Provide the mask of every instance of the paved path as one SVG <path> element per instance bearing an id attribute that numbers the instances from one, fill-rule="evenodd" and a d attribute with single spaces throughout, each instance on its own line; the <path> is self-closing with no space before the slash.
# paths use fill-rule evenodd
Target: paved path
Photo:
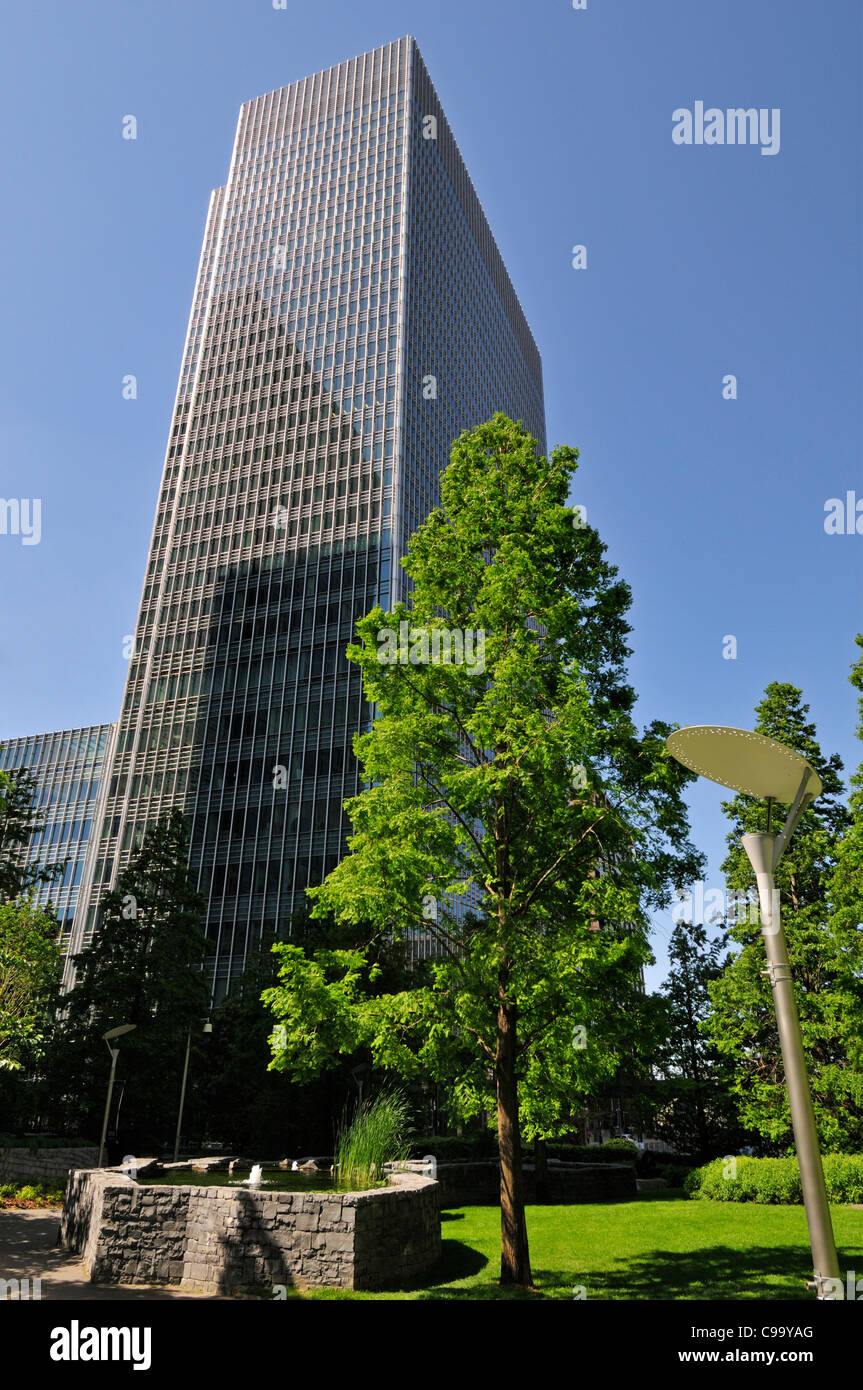
<path id="1" fill-rule="evenodd" d="M 0 1212 L 0 1279 L 41 1279 L 41 1297 L 43 1301 L 155 1301 L 219 1299 L 218 1295 L 161 1286 L 97 1285 L 91 1283 L 83 1266 L 75 1256 L 56 1245 L 60 1222 L 59 1212 L 49 1210 L 4 1208 Z"/>

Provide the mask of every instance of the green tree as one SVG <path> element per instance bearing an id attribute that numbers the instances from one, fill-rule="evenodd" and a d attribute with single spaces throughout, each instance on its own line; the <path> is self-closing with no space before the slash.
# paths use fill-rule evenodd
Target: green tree
<path id="1" fill-rule="evenodd" d="M 852 789 L 849 804 L 851 822 L 837 847 L 835 868 L 829 886 L 829 896 L 832 908 L 831 928 L 846 945 L 846 950 L 850 959 L 859 961 L 863 934 L 863 761 L 850 780 Z M 857 737 L 863 742 L 863 653 L 852 666 L 850 680 L 853 687 L 859 692 Z M 858 647 L 863 648 L 863 634 L 855 638 Z"/>
<path id="2" fill-rule="evenodd" d="M 28 863 L 28 850 L 32 836 L 42 831 L 45 823 L 35 804 L 37 782 L 29 770 L 22 767 L 0 774 L 0 902 L 10 902 L 24 895 L 33 887 L 53 881 L 64 870 L 66 861 L 58 861 L 39 866 Z"/>
<path id="3" fill-rule="evenodd" d="M 800 691 L 789 684 L 771 683 L 756 711 L 756 730 L 796 750 L 810 762 L 823 780 L 824 793 L 807 807 L 777 869 L 782 925 L 786 936 L 819 1137 L 824 1151 L 857 1150 L 863 1140 L 863 1079 L 858 1058 L 863 1011 L 863 932 L 849 932 L 840 914 L 830 912 L 830 896 L 840 839 L 849 831 L 850 814 L 841 801 L 840 758 L 823 756 Z M 765 954 L 759 926 L 744 918 L 727 925 L 740 950 L 710 987 L 712 1006 L 708 1029 L 716 1047 L 734 1063 L 733 1087 L 742 1124 L 757 1132 L 773 1153 L 786 1151 L 792 1146 L 792 1129 L 770 986 L 765 976 Z M 723 868 L 728 885 L 736 889 L 752 889 L 755 877 L 739 841 L 740 834 L 767 830 L 765 803 L 742 795 L 722 805 L 733 824 Z M 789 807 L 773 807 L 771 829 L 777 831 Z"/>
<path id="4" fill-rule="evenodd" d="M 199 1133 L 242 1154 L 260 1158 L 332 1153 L 335 1125 L 348 1096 L 356 1096 L 357 1088 L 351 1073 L 361 1054 L 346 1054 L 335 1067 L 301 1085 L 285 1073 L 269 1069 L 272 1014 L 262 1001 L 262 993 L 277 984 L 277 959 L 271 951 L 272 941 L 264 939 L 250 952 L 245 970 L 213 1014 L 213 1034 L 193 1051 L 191 1074 L 199 1078 L 188 1100 L 188 1134 Z M 309 921 L 307 911 L 292 915 L 290 938 L 309 952 L 349 940 L 349 931 L 342 925 Z M 375 987 L 391 973 L 387 951 L 381 953 L 382 973 Z"/>
<path id="5" fill-rule="evenodd" d="M 66 861 L 41 864 L 31 863 L 30 846 L 32 837 L 44 829 L 44 821 L 35 805 L 37 783 L 28 769 L 18 768 L 0 774 L 0 1070 L 3 1074 L 0 1089 L 0 1105 L 8 1123 L 30 1123 L 39 1088 L 32 1077 L 46 1046 L 57 995 L 59 925 L 49 908 L 36 907 L 32 891 L 62 874 Z"/>
<path id="6" fill-rule="evenodd" d="M 52 913 L 35 905 L 30 897 L 0 905 L 0 1069 L 17 1071 L 35 1066 L 43 1054 L 52 1026 L 58 995 L 62 958 L 58 943 L 58 923 Z"/>
<path id="7" fill-rule="evenodd" d="M 69 995 L 59 1041 L 53 1055 L 50 1080 L 67 1125 L 81 1131 L 97 1132 L 104 1092 L 107 1052 L 102 1037 L 106 1030 L 123 1023 L 136 1024 L 136 1029 L 122 1040 L 117 1076 L 123 1094 L 124 1142 L 133 1146 L 164 1143 L 172 1134 L 178 1106 L 181 1074 L 188 1028 L 195 1030 L 208 1011 L 209 993 L 200 970 L 205 946 L 201 926 L 206 901 L 190 885 L 188 870 L 188 831 L 184 817 L 176 808 L 162 815 L 146 832 L 140 852 L 118 878 L 117 887 L 101 897 L 100 919 L 91 944 L 74 958 L 76 982 Z"/>
<path id="8" fill-rule="evenodd" d="M 379 970 L 364 947 L 306 952 L 291 943 L 279 944 L 280 984 L 266 996 L 279 1021 L 273 1033 L 274 1065 L 300 1077 L 365 1044 L 375 1064 L 410 1077 L 429 1076 L 448 1085 L 451 1106 L 463 1116 L 496 1113 L 501 1175 L 501 1281 L 531 1283 L 521 1169 L 522 1140 L 566 1131 L 575 1099 L 615 1070 L 631 1046 L 641 964 L 649 958 L 645 910 L 696 873 L 701 860 L 689 846 L 681 787 L 691 776 L 665 754 L 666 724 L 654 723 L 640 736 L 631 717 L 636 695 L 626 681 L 629 590 L 606 560 L 599 536 L 565 505 L 578 453 L 561 447 L 546 460 L 524 428 L 500 415 L 456 440 L 441 485 L 442 504 L 412 538 L 404 565 L 412 583 L 410 608 L 376 609 L 356 625 L 362 644 L 349 648 L 377 714 L 370 732 L 354 741 L 369 787 L 347 805 L 354 827 L 349 853 L 311 896 L 317 914 L 369 928 L 370 940 L 429 932 L 437 951 L 418 987 L 369 994 Z"/>
<path id="9" fill-rule="evenodd" d="M 665 1035 L 657 1051 L 656 1062 L 660 1077 L 654 1092 L 658 1107 L 655 1124 L 658 1135 L 668 1140 L 679 1152 L 698 1156 L 703 1162 L 739 1144 L 742 1138 L 731 1091 L 732 1066 L 704 1032 L 711 1009 L 710 984 L 720 977 L 728 958 L 726 933 L 711 939 L 702 923 L 680 921 L 675 927 L 669 943 L 670 972 L 659 992 L 665 1011 Z"/>

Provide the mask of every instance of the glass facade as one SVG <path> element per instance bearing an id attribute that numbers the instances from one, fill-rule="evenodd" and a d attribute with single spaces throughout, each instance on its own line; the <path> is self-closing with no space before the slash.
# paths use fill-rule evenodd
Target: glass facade
<path id="1" fill-rule="evenodd" d="M 264 929 L 283 936 L 309 885 L 319 882 L 343 854 L 349 826 L 341 803 L 359 789 L 352 739 L 369 721 L 358 672 L 343 657 L 357 615 L 407 595 L 398 556 L 438 498 L 438 480 L 454 436 L 500 409 L 524 421 L 545 447 L 541 368 L 537 350 L 415 43 L 406 38 L 245 104 L 241 109 L 227 183 L 211 197 L 118 737 L 89 886 L 75 919 L 76 950 L 95 928 L 98 897 L 139 845 L 146 826 L 166 807 L 180 805 L 192 824 L 191 865 L 207 901 L 208 964 L 217 1000 L 242 970 L 251 945 Z"/>
<path id="2" fill-rule="evenodd" d="M 31 838 L 26 854 L 27 863 L 33 867 L 68 859 L 63 875 L 50 884 L 39 885 L 34 891 L 35 900 L 42 905 L 51 903 L 61 924 L 61 944 L 67 949 L 71 937 L 74 915 L 82 885 L 86 883 L 87 857 L 93 823 L 99 824 L 100 800 L 104 800 L 103 770 L 111 755 L 116 725 L 107 724 L 7 740 L 0 747 L 0 771 L 9 772 L 23 767 L 35 777 L 37 790 L 34 804 L 45 829 Z"/>

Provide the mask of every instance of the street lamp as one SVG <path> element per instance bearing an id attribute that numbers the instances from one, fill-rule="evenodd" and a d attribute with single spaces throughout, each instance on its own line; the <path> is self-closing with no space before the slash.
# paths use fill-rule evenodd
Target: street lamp
<path id="1" fill-rule="evenodd" d="M 178 1160 L 181 1132 L 189 1062 L 192 1030 L 190 1025 L 187 1034 L 187 1039 L 181 1088 L 181 1092 L 173 1158 L 174 1163 Z M 211 1021 L 205 1021 L 202 1030 L 204 1034 L 212 1034 L 213 1028 Z"/>
<path id="2" fill-rule="evenodd" d="M 725 727 L 693 726 L 673 732 L 666 741 L 670 753 L 687 768 L 733 790 L 767 801 L 767 833 L 744 834 L 740 839 L 756 877 L 767 963 L 766 973 L 771 984 L 814 1267 L 813 1286 L 819 1299 L 829 1301 L 840 1275 L 789 962 L 775 886 L 774 872 L 808 803 L 822 793 L 823 783 L 811 765 L 799 754 L 779 742 L 754 732 Z M 773 801 L 791 807 L 779 835 L 769 833 Z"/>
<path id="3" fill-rule="evenodd" d="M 135 1029 L 136 1025 L 132 1024 L 122 1024 L 107 1031 L 102 1035 L 111 1055 L 111 1067 L 104 1114 L 97 1167 L 101 1169 L 104 1153 L 110 1107 L 115 1077 L 116 1064 L 120 1049 L 111 1047 L 109 1040 L 117 1038 Z"/>
<path id="4" fill-rule="evenodd" d="M 358 1088 L 359 1096 L 358 1104 L 362 1106 L 362 1100 L 365 1078 L 370 1069 L 369 1063 L 362 1063 L 351 1069 L 351 1075 Z"/>

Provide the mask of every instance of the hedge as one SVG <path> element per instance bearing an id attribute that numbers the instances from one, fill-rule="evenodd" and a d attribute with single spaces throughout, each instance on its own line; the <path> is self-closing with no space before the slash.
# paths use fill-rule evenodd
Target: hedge
<path id="1" fill-rule="evenodd" d="M 745 1156 L 728 1157 L 716 1159 L 690 1173 L 683 1184 L 688 1197 L 699 1200 L 750 1202 L 761 1204 L 797 1204 L 803 1201 L 797 1157 L 759 1158 Z M 828 1201 L 839 1204 L 863 1202 L 863 1155 L 828 1154 L 822 1157 Z"/>
<path id="2" fill-rule="evenodd" d="M 7 1134 L 0 1134 L 0 1149 L 15 1148 L 35 1149 L 80 1148 L 98 1147 L 98 1142 L 78 1137 L 66 1137 L 35 1135 L 18 1136 Z"/>
<path id="3" fill-rule="evenodd" d="M 497 1157 L 497 1141 L 495 1135 L 480 1133 L 460 1136 L 431 1136 L 411 1141 L 411 1157 L 417 1160 L 432 1154 L 441 1161 Z"/>
<path id="4" fill-rule="evenodd" d="M 433 1154 L 441 1161 L 468 1159 L 476 1160 L 497 1157 L 497 1136 L 490 1132 L 479 1132 L 460 1136 L 431 1136 L 411 1141 L 411 1157 L 418 1159 Z M 580 1146 L 559 1140 L 549 1140 L 546 1145 L 547 1157 L 567 1162 L 588 1163 L 633 1162 L 639 1155 L 638 1147 L 627 1140 L 613 1139 L 601 1145 Z M 528 1163 L 533 1162 L 533 1146 L 526 1142 L 523 1146 L 523 1160 Z"/>
<path id="5" fill-rule="evenodd" d="M 622 1138 L 612 1138 L 597 1146 L 581 1146 L 578 1152 L 583 1153 L 595 1158 L 598 1151 L 602 1154 L 602 1161 L 627 1161 L 636 1159 L 640 1152 L 637 1145 L 630 1140 Z M 571 1152 L 574 1146 L 568 1146 Z"/>

